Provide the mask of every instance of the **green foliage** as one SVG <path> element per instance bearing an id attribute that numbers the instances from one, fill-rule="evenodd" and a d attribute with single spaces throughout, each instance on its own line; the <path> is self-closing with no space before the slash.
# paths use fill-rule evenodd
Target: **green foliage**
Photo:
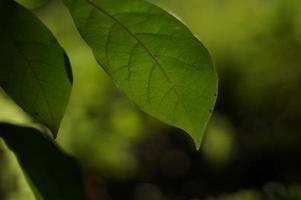
<path id="1" fill-rule="evenodd" d="M 72 158 L 62 153 L 58 148 L 51 140 L 44 138 L 40 132 L 31 128 L 19 127 L 7 124 L 0 123 L 0 135 L 8 146 L 16 155 L 19 162 L 28 178 L 28 182 L 30 182 L 37 199 L 48 200 L 64 200 L 68 199 L 77 200 L 83 200 L 85 199 L 83 183 L 81 172 L 77 162 Z"/>
<path id="2" fill-rule="evenodd" d="M 52 35 L 40 21 L 32 14 L 14 2 L 6 0 L 0 2 L 0 24 L 1 28 L 0 37 L 0 59 L 1 63 L 0 74 L 0 85 L 10 97 L 27 112 L 36 119 L 49 127 L 55 136 L 56 134 L 67 103 L 69 98 L 71 87 L 71 71 L 68 59 L 65 54 Z"/>
<path id="3" fill-rule="evenodd" d="M 67 1 L 64 2 L 69 9 L 77 27 L 85 40 L 92 50 L 98 62 L 113 79 L 118 87 L 122 89 L 141 109 L 153 116 L 171 125 L 181 128 L 190 133 L 198 148 L 199 147 L 204 130 L 215 103 L 217 92 L 217 78 L 208 52 L 200 42 L 184 25 L 166 12 L 155 6 L 140 0 L 101 0 L 95 1 L 83 0 Z"/>
<path id="4" fill-rule="evenodd" d="M 189 133 L 199 148 L 204 130 L 213 110 L 217 94 L 217 77 L 209 53 L 197 38 L 177 19 L 158 7 L 141 0 L 100 0 L 96 1 L 82 0 L 66 0 L 65 4 L 71 12 L 76 26 L 94 54 L 95 58 L 120 88 L 144 111 L 166 123 L 182 129 Z M 26 112 L 36 120 L 49 128 L 52 132 L 56 136 L 68 102 L 73 80 L 69 60 L 53 35 L 31 12 L 11 0 L 0 1 L 0 87 Z M 37 199 L 48 200 L 64 200 L 68 199 L 81 200 L 85 199 L 83 182 L 80 170 L 75 160 L 61 152 L 51 140 L 44 138 L 42 133 L 34 129 L 0 123 L 0 136 L 15 154 Z M 26 1 L 21 0 L 17 1 L 28 9 L 44 4 L 44 0 L 36 0 Z M 123 131 L 124 124 L 116 125 L 116 132 Z"/>

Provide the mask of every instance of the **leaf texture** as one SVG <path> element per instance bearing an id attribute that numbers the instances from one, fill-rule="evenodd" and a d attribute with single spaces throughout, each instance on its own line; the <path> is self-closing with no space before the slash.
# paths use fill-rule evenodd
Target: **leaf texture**
<path id="1" fill-rule="evenodd" d="M 11 98 L 21 107 L 32 116 L 49 127 L 55 136 L 56 134 L 71 92 L 72 76 L 69 61 L 64 52 L 48 29 L 31 13 L 13 1 L 7 0 L 1 0 L 0 5 L 0 85 Z"/>
<path id="2" fill-rule="evenodd" d="M 65 4 L 69 9 L 79 31 L 92 50 L 98 62 L 113 79 L 118 86 L 144 111 L 168 124 L 178 127 L 188 132 L 199 147 L 203 133 L 216 101 L 217 89 L 217 77 L 208 52 L 198 39 L 176 18 L 159 8 L 151 4 L 141 0 L 65 0 Z"/>

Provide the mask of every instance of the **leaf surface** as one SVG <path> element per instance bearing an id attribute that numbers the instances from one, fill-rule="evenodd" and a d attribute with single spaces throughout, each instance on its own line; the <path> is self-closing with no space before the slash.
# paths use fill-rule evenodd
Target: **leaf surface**
<path id="1" fill-rule="evenodd" d="M 15 126 L 8 124 L 0 123 L 0 138 L 3 138 L 8 147 L 13 151 L 16 156 L 18 161 L 24 172 L 38 199 L 49 200 L 85 200 L 84 186 L 81 171 L 77 163 L 73 158 L 66 155 L 50 140 L 44 138 L 42 134 L 35 129 Z"/>
<path id="2" fill-rule="evenodd" d="M 28 9 L 32 9 L 30 10 L 36 9 L 42 6 L 47 3 L 48 0 L 14 0 L 17 2 L 22 5 Z"/>
<path id="3" fill-rule="evenodd" d="M 65 0 L 65 4 L 69 9 L 77 27 L 82 36 L 91 48 L 98 62 L 113 79 L 118 86 L 144 111 L 170 125 L 183 129 L 191 135 L 198 147 L 200 144 L 203 133 L 216 101 L 217 89 L 217 77 L 208 52 L 198 39 L 178 20 L 174 17 L 156 6 L 141 0 Z"/>
<path id="4" fill-rule="evenodd" d="M 10 0 L 1 0 L 0 5 L 0 81 L 0 85 L 13 100 L 28 113 L 40 122 L 48 126 L 55 136 L 57 132 L 68 101 L 71 89 L 72 75 L 69 61 L 64 52 L 48 29 L 31 13 L 24 8 L 20 6 L 15 2 Z"/>

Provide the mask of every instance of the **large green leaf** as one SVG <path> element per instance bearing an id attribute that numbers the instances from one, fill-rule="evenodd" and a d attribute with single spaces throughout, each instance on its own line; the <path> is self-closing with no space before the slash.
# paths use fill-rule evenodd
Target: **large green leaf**
<path id="1" fill-rule="evenodd" d="M 50 32 L 47 29 L 34 15 L 13 1 L 9 0 L 1 0 L 0 5 L 0 85 L 11 98 L 27 112 L 39 121 L 47 125 L 55 135 L 56 134 L 66 106 L 71 90 L 71 72 L 69 62 L 64 52 Z"/>
<path id="2" fill-rule="evenodd" d="M 43 135 L 38 131 L 31 128 L 19 127 L 7 124 L 0 123 L 0 138 L 2 137 L 7 145 L 15 154 L 29 182 L 35 193 L 37 199 L 48 200 L 85 200 L 84 186 L 81 171 L 76 161 L 72 158 L 66 155 L 51 141 L 43 137 Z"/>
<path id="3" fill-rule="evenodd" d="M 177 19 L 161 9 L 142 0 L 65 0 L 65 4 L 69 9 L 77 27 L 85 40 L 92 50 L 97 60 L 100 64 L 122 90 L 144 111 L 171 125 L 184 129 L 192 136 L 198 147 L 200 143 L 203 132 L 215 104 L 217 92 L 217 77 L 208 52 L 198 39 Z"/>

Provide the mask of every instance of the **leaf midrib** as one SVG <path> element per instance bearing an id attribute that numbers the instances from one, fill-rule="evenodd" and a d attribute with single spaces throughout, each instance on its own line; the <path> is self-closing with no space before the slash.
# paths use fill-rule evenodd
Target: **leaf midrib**
<path id="1" fill-rule="evenodd" d="M 12 46 L 16 49 L 16 51 L 20 56 L 24 58 L 24 59 L 27 63 L 28 64 L 28 68 L 31 72 L 33 75 L 33 76 L 38 84 L 37 84 L 44 98 L 47 105 L 48 110 L 51 120 L 54 126 L 55 122 L 54 117 L 54 113 L 53 115 L 50 104 L 47 97 L 46 96 L 46 91 L 45 93 L 44 89 L 41 85 L 41 84 L 37 75 L 32 68 L 32 63 L 18 47 L 12 42 L 11 41 Z"/>
<path id="2" fill-rule="evenodd" d="M 138 37 L 133 33 L 124 25 L 117 19 L 109 13 L 107 12 L 95 3 L 94 2 L 89 0 L 85 0 L 85 1 L 100 12 L 104 14 L 108 17 L 110 18 L 123 28 L 139 43 L 146 51 L 149 55 L 154 61 L 156 66 L 158 66 L 161 71 L 166 79 L 172 86 L 173 90 L 174 90 L 177 97 L 178 97 L 178 101 L 180 101 L 186 113 L 187 117 L 188 116 L 190 115 L 187 115 L 188 111 L 177 90 L 175 85 L 170 79 L 162 66 L 153 54 Z"/>

